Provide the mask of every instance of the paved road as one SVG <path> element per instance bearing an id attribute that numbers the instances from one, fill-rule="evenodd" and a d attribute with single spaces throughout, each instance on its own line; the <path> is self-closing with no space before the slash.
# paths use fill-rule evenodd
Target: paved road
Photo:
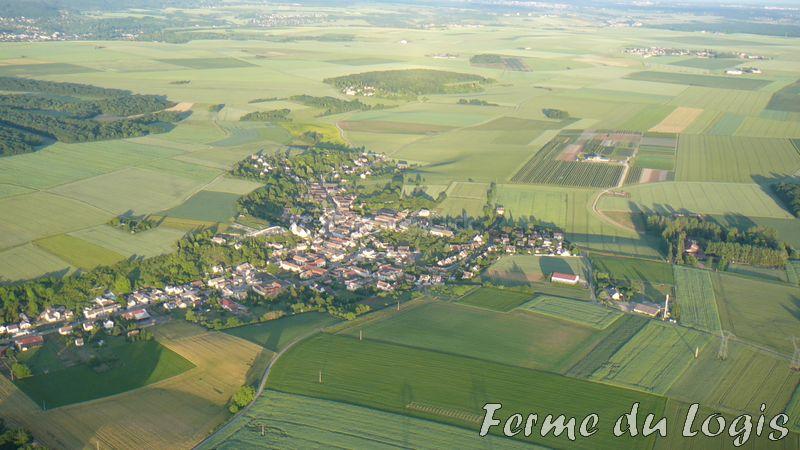
<path id="1" fill-rule="evenodd" d="M 236 421 L 238 417 L 247 413 L 251 408 L 255 402 L 264 392 L 271 369 L 280 357 L 298 343 L 315 335 L 323 331 L 321 329 L 317 329 L 293 340 L 278 352 L 274 354 L 270 360 L 260 381 L 254 400 L 249 404 L 243 408 L 232 417 L 225 424 L 194 447 L 196 449 L 201 447 L 208 443 L 216 436 L 227 431 Z"/>

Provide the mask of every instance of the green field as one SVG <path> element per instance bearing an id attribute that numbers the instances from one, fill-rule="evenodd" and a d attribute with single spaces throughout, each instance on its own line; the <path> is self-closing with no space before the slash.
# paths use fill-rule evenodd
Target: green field
<path id="1" fill-rule="evenodd" d="M 540 447 L 491 435 L 481 438 L 473 431 L 428 420 L 406 416 L 339 402 L 268 390 L 243 417 L 236 418 L 236 424 L 224 435 L 215 436 L 214 440 L 199 449 L 235 449 L 265 446 L 273 448 L 315 448 L 320 447 L 355 448 L 469 448 L 473 447 L 535 449 Z M 266 434 L 262 436 L 258 423 L 268 424 Z M 350 430 L 360 430 L 356 434 Z"/>
<path id="2" fill-rule="evenodd" d="M 367 340 L 361 341 L 349 337 L 322 335 L 303 342 L 282 357 L 273 369 L 268 385 L 271 389 L 380 409 L 389 412 L 421 417 L 475 429 L 476 424 L 469 417 L 480 415 L 482 406 L 488 401 L 502 403 L 504 408 L 496 413 L 503 418 L 510 411 L 537 412 L 541 417 L 547 413 L 583 417 L 587 411 L 595 411 L 602 417 L 615 417 L 630 409 L 632 402 L 640 401 L 640 409 L 660 413 L 664 405 L 663 398 L 611 386 L 607 386 L 539 371 L 495 364 L 475 359 Z M 579 440 L 569 445 L 573 448 L 637 448 L 652 446 L 653 438 L 615 438 L 611 435 L 598 433 L 593 439 Z M 564 446 L 567 439 L 550 436 L 542 438 L 535 434 L 525 440 L 551 446 Z M 318 383 L 321 371 L 323 382 Z"/>
<path id="3" fill-rule="evenodd" d="M 191 369 L 194 365 L 176 353 L 164 347 L 155 341 L 128 343 L 122 338 L 108 339 L 104 348 L 98 352 L 100 357 L 93 367 L 87 363 L 65 366 L 58 360 L 53 349 L 48 349 L 47 345 L 26 355 L 26 363 L 31 367 L 35 375 L 31 377 L 15 381 L 16 385 L 36 403 L 47 409 L 100 398 L 128 391 L 172 377 Z"/>
<path id="4" fill-rule="evenodd" d="M 591 352 L 579 361 L 566 372 L 567 376 L 582 378 L 588 378 L 599 369 L 606 365 L 613 355 L 629 341 L 648 323 L 648 319 L 635 315 L 625 315 L 618 320 L 609 333 L 604 336 L 591 351 Z"/>
<path id="5" fill-rule="evenodd" d="M 693 86 L 713 87 L 718 88 L 742 90 L 757 90 L 769 84 L 771 80 L 714 76 L 697 75 L 681 73 L 644 71 L 633 73 L 626 77 L 635 80 L 677 84 L 683 84 Z"/>
<path id="6" fill-rule="evenodd" d="M 621 317 L 622 313 L 617 310 L 591 303 L 576 300 L 550 296 L 538 296 L 533 300 L 528 302 L 520 306 L 518 310 L 527 311 L 568 321 L 598 329 L 604 329 L 608 327 Z"/>
<path id="7" fill-rule="evenodd" d="M 790 353 L 794 350 L 790 340 L 800 325 L 800 315 L 796 314 L 798 306 L 797 301 L 797 287 L 723 273 L 713 273 L 712 277 L 722 328 L 731 332 L 739 338 L 771 348 L 784 353 Z"/>
<path id="8" fill-rule="evenodd" d="M 175 244 L 184 234 L 183 232 L 165 227 L 158 227 L 146 231 L 133 234 L 109 225 L 100 225 L 95 227 L 85 229 L 69 233 L 69 236 L 73 236 L 90 243 L 98 245 L 118 254 L 128 257 L 135 255 L 149 257 L 169 253 L 175 250 Z"/>
<path id="9" fill-rule="evenodd" d="M 607 362 L 591 375 L 591 379 L 602 382 L 660 394 L 665 394 L 671 386 L 689 366 L 694 357 L 695 348 L 703 350 L 709 340 L 708 336 L 695 331 L 655 321 L 651 321 L 614 354 Z"/>
<path id="10" fill-rule="evenodd" d="M 583 323 L 578 326 L 573 322 L 554 319 L 548 316 L 531 314 L 520 311 L 509 313 L 492 312 L 448 303 L 435 302 L 423 305 L 362 327 L 353 327 L 345 332 L 356 339 L 360 333 L 363 338 L 472 357 L 515 366 L 563 372 L 589 351 L 600 336 L 596 331 Z"/>
<path id="11" fill-rule="evenodd" d="M 574 257 L 544 256 L 532 255 L 512 255 L 502 257 L 485 271 L 484 278 L 494 283 L 507 286 L 526 285 L 532 283 L 545 281 L 549 282 L 549 277 L 555 272 L 578 275 L 585 281 L 587 273 L 583 258 Z M 577 287 L 572 290 L 579 290 Z"/>
<path id="12" fill-rule="evenodd" d="M 679 319 L 680 323 L 688 326 L 715 333 L 721 330 L 720 318 L 711 277 L 708 271 L 690 268 L 674 265 L 676 299 L 679 310 Z"/>
<path id="13" fill-rule="evenodd" d="M 717 70 L 724 69 L 736 66 L 740 64 L 739 60 L 735 58 L 690 58 L 671 63 L 671 65 L 678 66 L 712 70 Z"/>
<path id="14" fill-rule="evenodd" d="M 474 306 L 490 310 L 505 312 L 510 311 L 521 305 L 531 298 L 530 294 L 510 290 L 491 288 L 478 288 L 460 298 L 457 302 L 467 305 Z"/>
<path id="15" fill-rule="evenodd" d="M 672 267 L 669 263 L 658 261 L 628 258 L 597 254 L 593 254 L 590 258 L 595 271 L 599 271 L 607 273 L 613 278 L 618 279 L 624 279 L 630 281 L 639 280 L 655 284 L 661 284 L 674 285 L 674 279 Z"/>
<path id="16" fill-rule="evenodd" d="M 338 320 L 329 314 L 312 312 L 282 318 L 262 323 L 227 329 L 223 332 L 260 345 L 273 352 L 281 351 L 287 344 L 300 337 L 315 330 L 335 324 Z"/>
<path id="17" fill-rule="evenodd" d="M 67 262 L 71 265 L 81 269 L 88 270 L 98 266 L 109 266 L 124 259 L 125 256 L 108 249 L 101 246 L 70 235 L 58 235 L 35 241 L 35 245 L 53 254 Z"/>
<path id="18" fill-rule="evenodd" d="M 227 222 L 233 219 L 236 215 L 238 211 L 236 204 L 241 195 L 224 192 L 204 191 L 200 191 L 180 205 L 162 213 L 168 217 L 201 221 L 208 222 Z"/>
<path id="19" fill-rule="evenodd" d="M 800 169 L 800 154 L 788 139 L 769 139 L 742 137 L 699 135 L 682 135 L 679 141 L 676 170 L 676 180 L 681 181 L 706 181 L 748 183 L 757 182 L 762 178 L 768 179 L 791 175 Z"/>

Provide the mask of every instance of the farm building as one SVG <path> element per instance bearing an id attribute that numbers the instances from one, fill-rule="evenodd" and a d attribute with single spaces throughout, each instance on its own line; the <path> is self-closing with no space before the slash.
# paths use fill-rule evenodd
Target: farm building
<path id="1" fill-rule="evenodd" d="M 577 285 L 581 278 L 577 275 L 560 273 L 555 271 L 551 276 L 551 283 L 558 283 L 572 285 Z"/>
<path id="2" fill-rule="evenodd" d="M 38 347 L 44 344 L 44 338 L 39 335 L 34 335 L 30 336 L 26 336 L 15 340 L 15 345 L 19 351 L 26 351 L 30 349 Z"/>
<path id="3" fill-rule="evenodd" d="M 658 316 L 661 311 L 660 307 L 640 303 L 636 303 L 633 308 L 633 312 L 647 316 L 653 318 Z"/>

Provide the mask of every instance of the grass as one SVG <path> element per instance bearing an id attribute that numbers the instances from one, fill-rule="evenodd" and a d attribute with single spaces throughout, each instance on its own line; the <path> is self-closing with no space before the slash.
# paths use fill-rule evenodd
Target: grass
<path id="1" fill-rule="evenodd" d="M 520 311 L 505 313 L 477 309 L 451 303 L 433 302 L 390 316 L 383 320 L 367 324 L 362 328 L 352 327 L 345 333 L 357 339 L 360 331 L 363 338 L 482 359 L 515 366 L 562 372 L 577 362 L 594 344 L 600 337 L 595 329 L 545 316 L 524 313 Z"/>
<path id="2" fill-rule="evenodd" d="M 16 246 L 6 250 L 0 251 L 0 281 L 7 281 L 33 278 L 44 275 L 49 274 L 56 276 L 61 276 L 73 272 L 74 268 L 69 263 L 42 249 L 31 243 Z"/>
<path id="3" fill-rule="evenodd" d="M 656 284 L 661 284 L 674 285 L 674 280 L 672 266 L 668 263 L 657 261 L 632 258 L 617 257 L 608 255 L 596 254 L 592 254 L 590 257 L 594 270 L 608 273 L 612 278 L 619 279 L 624 279 L 630 281 L 640 280 Z"/>
<path id="4" fill-rule="evenodd" d="M 495 436 L 478 437 L 473 431 L 432 421 L 395 414 L 345 403 L 267 390 L 244 416 L 235 419 L 236 423 L 224 436 L 217 436 L 206 446 L 199 449 L 234 449 L 267 446 L 273 448 L 314 448 L 323 443 L 326 447 L 349 448 L 399 447 L 418 448 L 470 448 L 487 445 L 492 447 L 513 448 L 536 448 L 527 444 Z M 253 423 L 269 423 L 267 434 L 262 436 L 260 428 L 252 426 Z M 356 434 L 350 430 L 360 430 Z"/>
<path id="5" fill-rule="evenodd" d="M 609 361 L 592 374 L 591 379 L 602 382 L 659 394 L 664 394 L 686 369 L 693 359 L 695 350 L 698 346 L 702 351 L 709 339 L 706 335 L 695 331 L 650 320 L 646 325 L 611 357 Z"/>
<path id="6" fill-rule="evenodd" d="M 787 405 L 786 412 L 790 418 L 789 425 L 790 429 L 797 433 L 800 433 L 800 385 L 798 385 L 792 398 L 789 404 Z"/>
<path id="7" fill-rule="evenodd" d="M 660 414 L 664 405 L 663 398 L 614 387 L 606 386 L 545 372 L 496 364 L 475 359 L 367 340 L 363 341 L 343 336 L 320 335 L 299 344 L 283 356 L 274 367 L 268 385 L 272 389 L 288 393 L 299 394 L 374 408 L 389 412 L 431 419 L 436 421 L 474 428 L 475 423 L 459 418 L 468 415 L 480 415 L 482 406 L 489 401 L 504 404 L 498 415 L 505 417 L 509 411 L 535 411 L 541 416 L 549 413 L 583 417 L 587 411 L 597 412 L 602 417 L 616 417 L 629 409 L 633 402 L 640 400 L 642 409 Z M 598 434 L 592 439 L 570 443 L 571 448 L 614 449 L 649 447 L 653 442 L 652 438 L 614 438 L 609 434 Z M 550 435 L 544 438 L 534 434 L 529 441 L 548 446 L 563 446 L 567 442 L 564 436 L 557 438 Z M 436 409 L 426 412 L 412 407 L 421 403 Z M 324 382 L 318 383 L 321 370 Z"/>
<path id="8" fill-rule="evenodd" d="M 66 63 L 43 63 L 39 64 L 26 64 L 4 65 L 0 65 L 0 76 L 41 76 L 56 75 L 77 74 L 91 72 L 96 70 L 89 67 Z"/>
<path id="9" fill-rule="evenodd" d="M 747 78 L 740 78 L 716 76 L 697 75 L 681 73 L 645 71 L 630 74 L 625 78 L 636 80 L 696 86 L 722 88 L 727 89 L 750 90 L 757 90 L 771 83 L 771 80 Z"/>
<path id="10" fill-rule="evenodd" d="M 582 378 L 588 378 L 595 372 L 604 366 L 617 351 L 629 341 L 648 323 L 648 319 L 634 315 L 625 315 L 616 322 L 610 332 L 603 337 L 591 351 L 590 353 L 580 360 L 566 372 L 567 376 Z"/>
<path id="11" fill-rule="evenodd" d="M 180 205 L 164 212 L 165 216 L 181 219 L 185 219 L 208 222 L 227 222 L 233 219 L 238 212 L 237 203 L 241 195 L 223 192 L 205 191 L 200 191 Z"/>
<path id="12" fill-rule="evenodd" d="M 531 298 L 529 294 L 509 290 L 483 287 L 472 291 L 457 301 L 463 304 L 473 306 L 495 311 L 507 312 L 512 310 L 521 305 Z"/>
<path id="13" fill-rule="evenodd" d="M 135 256 L 133 255 L 148 257 L 169 253 L 175 250 L 175 244 L 184 234 L 183 232 L 165 227 L 158 227 L 146 231 L 133 234 L 118 228 L 107 225 L 97 226 L 69 233 L 69 236 L 73 236 L 89 243 L 95 244 L 125 257 Z"/>
<path id="14" fill-rule="evenodd" d="M 682 135 L 679 141 L 676 170 L 676 181 L 705 181 L 751 183 L 762 178 L 768 179 L 779 177 L 789 176 L 800 169 L 800 155 L 789 140 L 756 138 L 738 136 Z"/>
<path id="15" fill-rule="evenodd" d="M 623 315 L 622 313 L 617 310 L 591 303 L 551 296 L 537 296 L 535 299 L 520 306 L 518 309 L 559 319 L 602 330 L 607 328 Z"/>
<path id="16" fill-rule="evenodd" d="M 100 266 L 109 266 L 124 259 L 125 256 L 114 251 L 88 241 L 73 236 L 62 234 L 35 241 L 35 245 L 55 255 L 75 267 L 82 269 L 87 270 Z"/>
<path id="17" fill-rule="evenodd" d="M 722 328 L 731 332 L 739 338 L 768 347 L 780 352 L 791 354 L 794 349 L 790 340 L 800 325 L 799 298 L 796 287 L 723 273 L 716 273 L 712 275 Z"/>
<path id="18" fill-rule="evenodd" d="M 336 324 L 339 320 L 326 313 L 311 312 L 287 317 L 262 323 L 227 329 L 225 333 L 259 345 L 273 352 L 278 352 L 293 340 L 317 329 Z"/>
<path id="19" fill-rule="evenodd" d="M 679 266 L 674 266 L 676 299 L 680 311 L 679 319 L 682 324 L 714 333 L 721 331 L 720 318 L 711 277 L 708 271 Z"/>
<path id="20" fill-rule="evenodd" d="M 718 70 L 725 69 L 736 66 L 742 62 L 736 58 L 689 58 L 686 59 L 670 63 L 670 65 L 703 69 L 710 70 Z"/>
<path id="21" fill-rule="evenodd" d="M 95 369 L 83 364 L 53 369 L 46 373 L 38 373 L 31 377 L 15 381 L 16 385 L 37 404 L 50 408 L 96 399 L 121 393 L 169 378 L 191 369 L 194 365 L 176 353 L 164 347 L 155 341 L 127 343 L 123 338 L 107 339 L 107 350 L 103 351 L 104 370 Z M 30 361 L 31 366 L 36 367 L 37 363 Z"/>

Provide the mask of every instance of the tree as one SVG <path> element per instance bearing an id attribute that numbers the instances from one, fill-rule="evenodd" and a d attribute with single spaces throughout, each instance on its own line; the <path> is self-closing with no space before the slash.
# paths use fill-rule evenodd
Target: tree
<path id="1" fill-rule="evenodd" d="M 240 387 L 234 395 L 232 396 L 229 407 L 229 411 L 234 414 L 244 407 L 248 405 L 255 399 L 256 393 L 255 389 L 253 387 L 245 385 Z"/>
<path id="2" fill-rule="evenodd" d="M 31 377 L 33 374 L 29 367 L 22 363 L 16 362 L 12 364 L 11 370 L 13 375 L 15 379 L 21 379 Z"/>

